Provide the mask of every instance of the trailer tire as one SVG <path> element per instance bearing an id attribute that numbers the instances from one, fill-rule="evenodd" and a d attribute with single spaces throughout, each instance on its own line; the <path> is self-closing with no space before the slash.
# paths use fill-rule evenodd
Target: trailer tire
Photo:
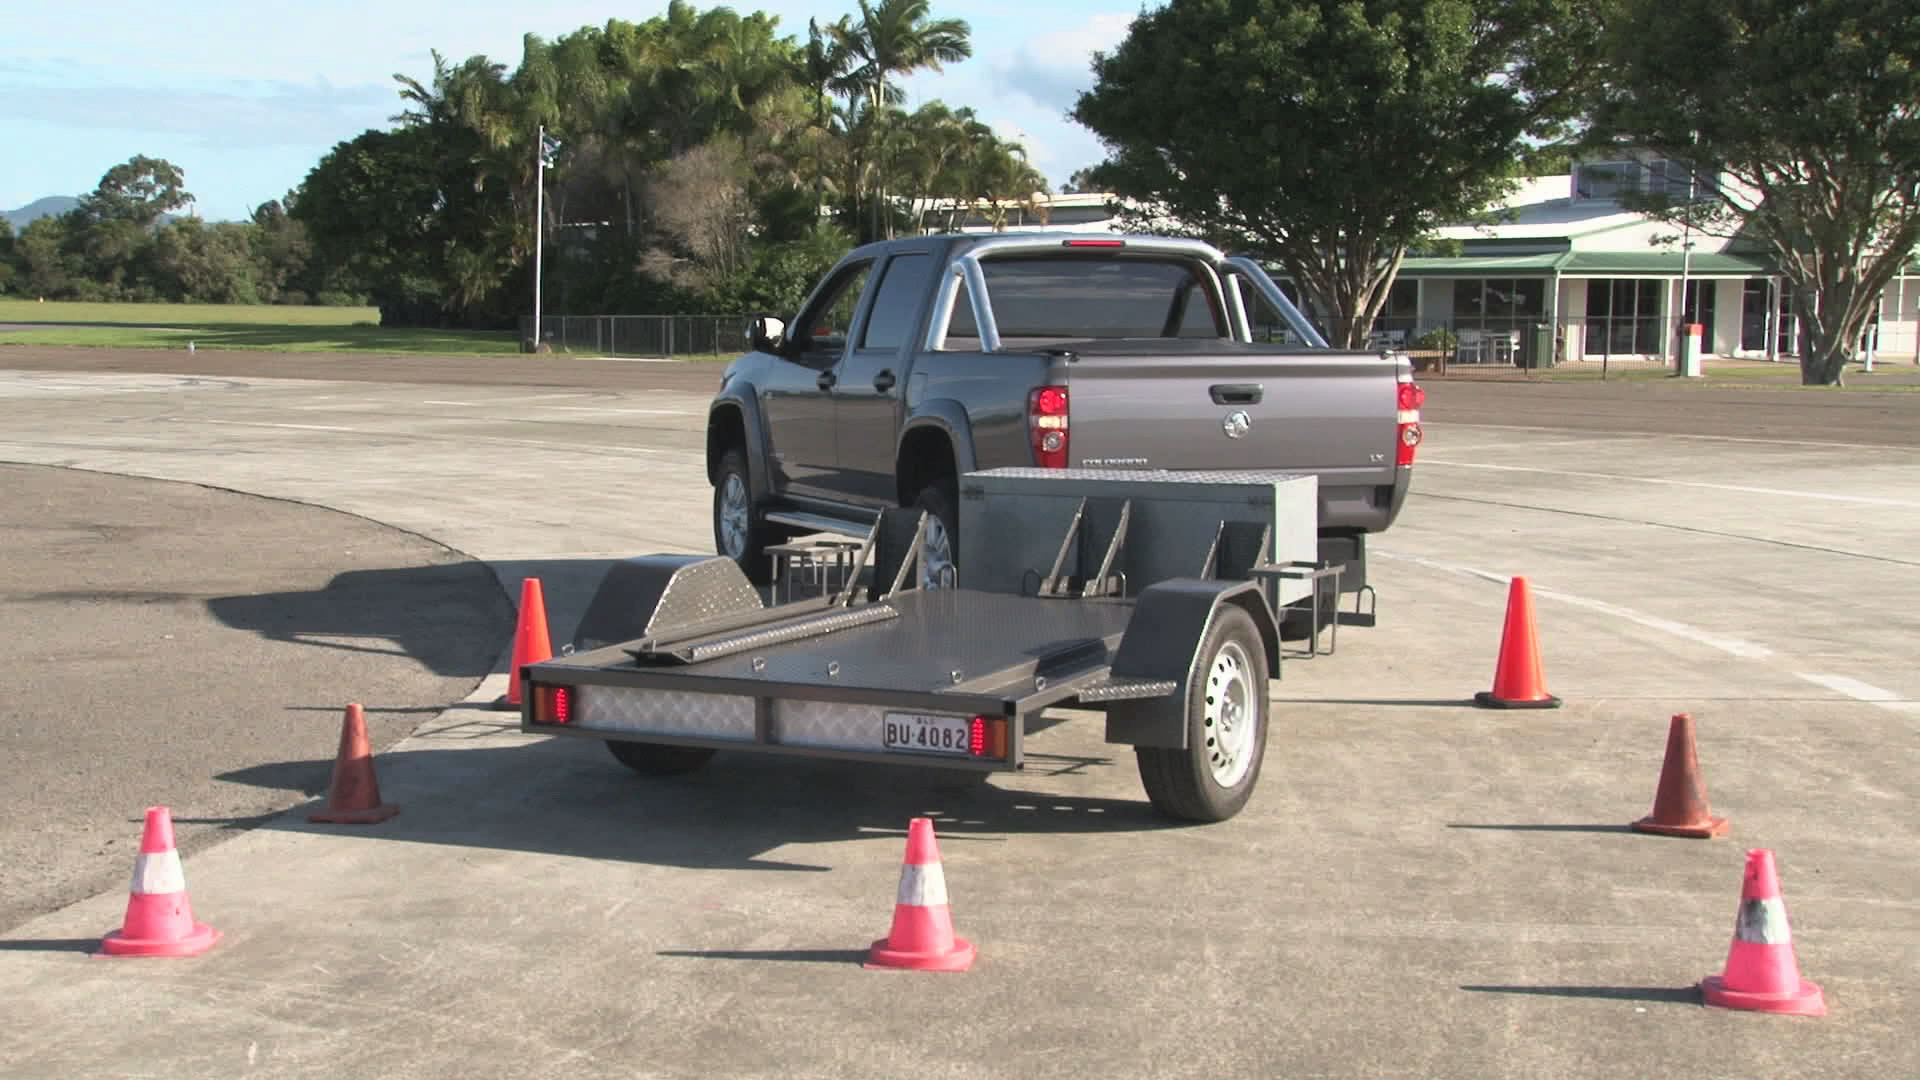
<path id="1" fill-rule="evenodd" d="M 1199 661 L 1190 678 L 1185 705 L 1188 748 L 1136 747 L 1137 765 L 1149 800 L 1158 812 L 1181 821 L 1216 822 L 1232 818 L 1247 804 L 1257 782 L 1266 745 L 1268 718 L 1266 649 L 1254 620 L 1238 605 L 1224 604 L 1216 611 L 1198 654 Z"/>
<path id="2" fill-rule="evenodd" d="M 684 775 L 700 769 L 714 756 L 715 750 L 708 748 L 615 740 L 608 740 L 605 744 L 612 755 L 622 764 L 643 775 L 661 777 Z"/>
<path id="3" fill-rule="evenodd" d="M 773 570 L 765 548 L 784 539 L 761 521 L 760 508 L 754 504 L 747 457 L 744 447 L 734 446 L 721 455 L 715 471 L 712 510 L 715 551 L 737 563 L 749 581 L 756 585 L 766 585 L 772 582 Z"/>

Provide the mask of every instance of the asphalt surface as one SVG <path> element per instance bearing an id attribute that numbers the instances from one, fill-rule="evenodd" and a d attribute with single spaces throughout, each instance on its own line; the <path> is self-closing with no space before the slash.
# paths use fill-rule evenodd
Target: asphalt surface
<path id="1" fill-rule="evenodd" d="M 1028 772 L 964 785 L 915 771 L 723 754 L 699 775 L 651 784 L 628 775 L 591 741 L 530 738 L 479 706 L 505 686 L 498 664 L 456 707 L 431 716 L 380 760 L 383 791 L 406 810 L 374 829 L 310 826 L 297 808 L 198 852 L 186 864 L 197 914 L 227 934 L 215 951 L 189 960 L 121 963 L 88 955 L 125 906 L 121 885 L 0 934 L 0 1073 L 24 1076 L 757 1076 L 1306 1077 L 1903 1076 L 1919 1074 L 1920 909 L 1910 883 L 1920 844 L 1920 727 L 1917 451 L 1900 439 L 1920 395 L 1793 392 L 1804 426 L 1758 435 L 1718 389 L 1620 387 L 1614 432 L 1551 418 L 1558 385 L 1495 389 L 1452 377 L 1429 381 L 1428 433 L 1407 514 L 1372 547 L 1381 624 L 1341 630 L 1338 654 L 1284 666 L 1260 791 L 1242 816 L 1217 826 L 1171 829 L 1147 812 L 1129 755 L 1071 712 L 1032 736 Z M 335 508 L 434 539 L 487 565 L 506 587 L 541 576 L 556 637 L 565 638 L 608 560 L 645 551 L 705 551 L 708 491 L 697 465 L 711 370 L 576 361 L 538 369 L 372 358 L 293 369 L 275 356 L 251 374 L 0 370 L 0 458 L 202 483 Z M 1777 851 L 1801 969 L 1825 989 L 1831 1016 L 1806 1021 L 1701 1008 L 1696 982 L 1724 963 L 1747 847 Z M 936 819 L 957 928 L 982 950 L 972 973 L 940 977 L 862 971 L 856 962 L 890 919 L 906 818 Z M 1720 841 L 1670 841 L 1625 830 L 1650 804 L 1672 712 L 1696 716 L 1707 791 L 1734 831 Z M 1466 704 L 1489 683 L 1512 574 L 1533 580 L 1547 682 L 1561 710 L 1498 712 Z M 228 775 L 272 790 L 324 768 L 331 747 L 300 742 Z M 687 388 L 627 384 L 636 366 Z"/>
<path id="2" fill-rule="evenodd" d="M 1454 368 L 1446 376 L 1423 376 L 1429 395 L 1424 415 L 1428 423 L 1515 426 L 1602 432 L 1724 436 L 1908 446 L 1920 445 L 1919 411 L 1908 397 L 1920 383 L 1920 366 L 1883 362 L 1874 374 L 1850 374 L 1854 389 L 1806 392 L 1797 389 L 1797 372 L 1788 364 L 1766 387 L 1704 379 L 1618 379 L 1606 382 L 1550 381 L 1507 371 Z M 190 354 L 175 350 L 89 349 L 6 345 L 0 340 L 0 366 L 29 370 L 111 373 L 171 373 L 221 377 L 267 377 L 453 385 L 577 387 L 611 391 L 660 390 L 706 394 L 716 390 L 721 370 L 717 364 L 600 359 L 563 355 L 532 357 L 428 357 L 383 355 L 271 354 L 233 350 L 203 350 Z M 1907 392 L 1871 392 L 1879 386 L 1908 388 Z"/>
<path id="3" fill-rule="evenodd" d="M 272 787 L 233 779 L 238 773 L 298 749 L 322 758 L 337 742 L 345 703 L 363 704 L 375 748 L 388 747 L 488 674 L 512 623 L 512 608 L 490 569 L 421 537 L 337 511 L 198 486 L 39 466 L 0 466 L 0 651 L 0 699 L 8 702 L 0 822 L 0 929 L 120 884 L 139 842 L 140 807 L 175 803 L 178 841 L 188 854 L 327 788 L 331 769 L 323 762 L 286 770 Z"/>

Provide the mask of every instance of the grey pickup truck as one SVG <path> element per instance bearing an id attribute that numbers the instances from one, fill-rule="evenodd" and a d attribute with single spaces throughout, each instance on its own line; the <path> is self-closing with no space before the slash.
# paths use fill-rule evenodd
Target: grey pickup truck
<path id="1" fill-rule="evenodd" d="M 959 478 L 970 472 L 1005 467 L 1188 471 L 1281 470 L 1318 476 L 1320 560 L 1343 565 L 1341 592 L 1365 587 L 1365 537 L 1392 524 L 1407 496 L 1424 395 L 1404 354 L 1331 350 L 1256 263 L 1193 240 L 1150 236 L 1042 232 L 924 236 L 876 243 L 851 251 L 815 287 L 792 322 L 760 315 L 749 328 L 752 351 L 730 363 L 710 407 L 706 451 L 716 548 L 762 585 L 773 575 L 766 547 L 806 533 L 865 535 L 885 507 L 916 506 L 929 513 L 925 584 L 938 585 L 957 550 Z M 1301 345 L 1267 344 L 1272 329 L 1283 325 Z"/>

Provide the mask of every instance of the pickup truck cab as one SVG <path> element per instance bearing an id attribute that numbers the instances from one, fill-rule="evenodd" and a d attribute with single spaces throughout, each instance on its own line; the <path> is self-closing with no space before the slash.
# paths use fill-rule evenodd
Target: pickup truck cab
<path id="1" fill-rule="evenodd" d="M 749 330 L 753 351 L 730 363 L 710 407 L 706 449 L 716 548 L 760 584 L 772 576 L 766 546 L 818 531 L 863 536 L 886 507 L 916 506 L 930 513 L 925 583 L 936 586 L 957 549 L 958 478 L 972 471 L 1008 467 L 1191 471 L 1282 470 L 1318 476 L 1321 560 L 1344 564 L 1342 592 L 1365 587 L 1364 537 L 1392 525 L 1408 492 L 1422 396 L 1404 354 L 1331 350 L 1256 263 L 1193 240 L 1151 236 L 1047 233 L 928 235 L 870 244 L 850 252 L 818 283 L 793 319 L 759 316 Z M 1256 342 L 1259 320 L 1284 322 L 1306 346 Z"/>

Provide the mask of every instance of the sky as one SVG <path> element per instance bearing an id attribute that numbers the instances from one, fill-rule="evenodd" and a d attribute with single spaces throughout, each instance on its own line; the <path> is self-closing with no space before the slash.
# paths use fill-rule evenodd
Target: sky
<path id="1" fill-rule="evenodd" d="M 208 220 L 244 220 L 259 204 L 285 196 L 330 149 L 372 128 L 387 128 L 402 106 L 394 74 L 430 81 L 433 48 L 455 63 L 477 54 L 517 68 L 524 33 L 553 38 L 614 17 L 636 23 L 665 11 L 665 0 L 607 5 L 562 1 L 540 4 L 499 0 L 352 0 L 286 9 L 235 0 L 199 0 L 174 13 L 122 0 L 97 0 L 77 10 L 54 4 L 11 5 L 0 41 L 0 210 L 17 209 L 43 196 L 91 193 L 106 171 L 136 155 L 165 159 L 181 169 L 197 215 Z M 1103 157 L 1097 138 L 1066 117 L 1079 92 L 1091 87 L 1090 54 L 1119 44 L 1139 7 L 1139 0 L 1060 0 L 1037 4 L 933 0 L 932 16 L 969 22 L 975 55 L 941 73 L 924 72 L 904 82 L 910 109 L 933 99 L 971 108 L 1001 136 L 1019 138 L 1054 190 L 1074 171 Z M 780 16 L 779 33 L 804 40 L 809 17 L 826 23 L 859 10 L 854 0 L 725 4 Z"/>

